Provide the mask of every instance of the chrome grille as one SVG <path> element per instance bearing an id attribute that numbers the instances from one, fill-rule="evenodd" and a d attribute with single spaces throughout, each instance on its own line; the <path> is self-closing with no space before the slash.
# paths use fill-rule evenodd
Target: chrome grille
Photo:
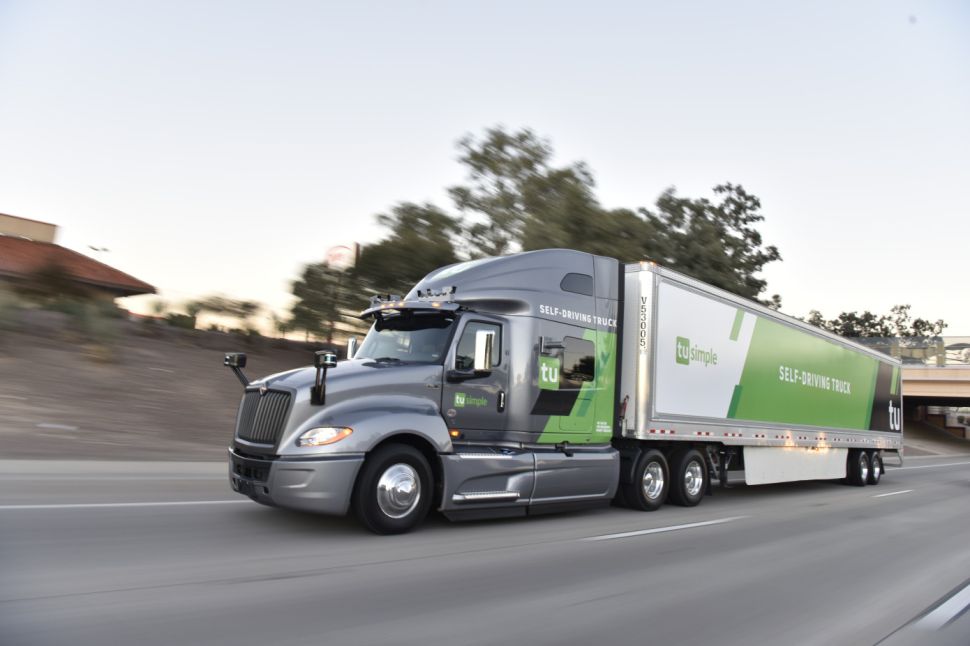
<path id="1" fill-rule="evenodd" d="M 262 444 L 274 444 L 278 441 L 286 423 L 290 401 L 290 393 L 270 390 L 261 395 L 258 391 L 246 392 L 242 401 L 236 435 L 239 439 Z"/>

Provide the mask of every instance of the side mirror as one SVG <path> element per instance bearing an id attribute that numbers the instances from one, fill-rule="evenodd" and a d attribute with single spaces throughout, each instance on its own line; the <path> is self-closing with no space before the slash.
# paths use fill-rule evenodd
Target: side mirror
<path id="1" fill-rule="evenodd" d="M 245 353 L 227 353 L 224 358 L 224 366 L 232 368 L 242 368 L 246 367 L 247 357 Z"/>
<path id="2" fill-rule="evenodd" d="M 316 372 L 314 384 L 311 388 L 311 405 L 324 405 L 325 401 L 325 385 L 326 373 L 328 368 L 333 368 L 337 366 L 337 354 L 329 350 L 322 350 L 314 352 L 314 365 Z"/>
<path id="3" fill-rule="evenodd" d="M 323 350 L 321 351 L 316 351 L 314 355 L 314 366 L 319 369 L 322 368 L 333 368 L 337 366 L 337 354 L 328 350 Z"/>
<path id="4" fill-rule="evenodd" d="M 477 330 L 475 338 L 475 346 L 474 369 L 476 372 L 481 371 L 490 371 L 493 363 L 494 331 L 482 330 Z"/>
<path id="5" fill-rule="evenodd" d="M 240 381 L 244 387 L 248 387 L 250 383 L 249 379 L 245 375 L 242 371 L 242 368 L 246 366 L 247 356 L 243 353 L 227 353 L 224 357 L 224 366 L 229 367 Z"/>
<path id="6" fill-rule="evenodd" d="M 356 354 L 358 347 L 358 337 L 352 337 L 348 340 L 347 347 L 347 359 L 352 359 Z"/>

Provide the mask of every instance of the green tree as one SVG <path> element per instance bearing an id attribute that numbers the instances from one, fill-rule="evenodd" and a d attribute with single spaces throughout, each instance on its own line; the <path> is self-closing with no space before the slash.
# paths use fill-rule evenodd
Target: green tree
<path id="1" fill-rule="evenodd" d="M 510 133 L 500 127 L 487 129 L 480 141 L 470 134 L 458 141 L 459 161 L 468 169 L 468 183 L 450 188 L 449 193 L 456 207 L 464 218 L 471 257 L 502 255 L 515 251 L 521 236 L 523 226 L 532 206 L 528 201 L 539 193 L 538 187 L 554 170 L 549 165 L 552 152 L 550 145 L 528 128 Z"/>
<path id="2" fill-rule="evenodd" d="M 403 203 L 393 207 L 389 213 L 377 216 L 378 223 L 389 229 L 389 235 L 382 241 L 362 248 L 357 265 L 353 271 L 353 277 L 358 288 L 356 292 L 358 309 L 366 307 L 369 294 L 406 294 L 412 286 L 432 270 L 460 261 L 452 241 L 461 229 L 459 221 L 434 205 L 426 204 Z"/>
<path id="3" fill-rule="evenodd" d="M 55 261 L 44 264 L 32 273 L 21 283 L 17 284 L 16 289 L 27 300 L 44 305 L 49 305 L 58 301 L 69 300 L 74 300 L 78 301 L 90 298 L 90 291 L 76 280 L 64 266 Z"/>
<path id="4" fill-rule="evenodd" d="M 273 326 L 280 338 L 286 339 L 286 334 L 292 329 L 291 320 L 277 314 L 274 311 L 271 315 L 271 319 Z"/>
<path id="5" fill-rule="evenodd" d="M 195 312 L 194 317 L 203 312 L 209 312 L 213 314 L 237 319 L 241 326 L 247 330 L 252 330 L 251 318 L 262 310 L 262 305 L 255 301 L 231 299 L 221 295 L 212 295 L 186 304 L 186 311 Z"/>
<path id="6" fill-rule="evenodd" d="M 921 318 L 913 318 L 910 312 L 911 308 L 910 304 L 892 306 L 889 314 L 879 315 L 867 311 L 859 312 L 843 312 L 833 319 L 826 319 L 818 310 L 812 310 L 804 321 L 844 337 L 909 338 L 939 337 L 947 325 L 941 318 L 934 321 Z"/>
<path id="7" fill-rule="evenodd" d="M 289 329 L 304 330 L 307 338 L 311 335 L 325 338 L 328 344 L 332 343 L 338 323 L 350 321 L 353 314 L 347 310 L 353 307 L 356 291 L 354 277 L 345 271 L 332 268 L 323 263 L 306 265 L 300 279 L 293 282 L 292 293 L 297 299 L 292 308 L 288 325 Z"/>
<path id="8" fill-rule="evenodd" d="M 663 193 L 652 209 L 604 209 L 596 198 L 594 177 L 584 163 L 554 166 L 552 146 L 529 129 L 510 132 L 500 127 L 487 129 L 480 138 L 468 134 L 458 142 L 459 162 L 467 168 L 467 182 L 447 189 L 457 212 L 455 216 L 432 204 L 401 203 L 376 218 L 389 232 L 383 240 L 362 248 L 356 267 L 342 276 L 339 290 L 334 289 L 334 276 L 319 268 L 295 283 L 303 293 L 293 311 L 293 327 L 321 335 L 320 321 L 333 321 L 351 311 L 366 308 L 368 295 L 378 293 L 406 294 L 414 284 L 434 269 L 470 258 L 546 248 L 567 248 L 615 257 L 625 262 L 650 259 L 745 297 L 757 299 L 765 289 L 766 282 L 758 276 L 766 264 L 782 259 L 776 247 L 764 245 L 755 225 L 763 220 L 760 201 L 737 184 L 724 184 L 713 188 L 717 200 L 681 198 L 672 188 Z M 781 304 L 777 294 L 764 302 L 773 308 Z"/>
<path id="9" fill-rule="evenodd" d="M 491 128 L 479 139 L 469 135 L 459 141 L 460 162 L 468 168 L 468 184 L 448 189 L 456 207 L 465 219 L 466 234 L 471 244 L 469 255 L 496 255 L 521 249 L 568 248 L 615 257 L 626 262 L 649 259 L 745 297 L 758 300 L 767 285 L 758 275 L 768 263 L 782 259 L 776 246 L 765 245 L 755 225 L 763 220 L 760 201 L 739 185 L 724 184 L 714 187 L 715 200 L 683 198 L 670 188 L 662 194 L 653 208 L 606 210 L 600 205 L 595 194 L 595 183 L 591 172 L 582 162 L 560 167 L 552 165 L 552 146 L 529 129 L 509 133 L 501 128 Z M 764 302 L 777 309 L 781 298 L 774 294 Z"/>
<path id="10" fill-rule="evenodd" d="M 768 263 L 781 260 L 780 251 L 773 245 L 765 246 L 755 224 L 764 220 L 759 199 L 744 190 L 742 186 L 728 183 L 716 186 L 713 190 L 718 200 L 712 202 L 705 198 L 691 199 L 678 196 L 671 187 L 658 198 L 654 209 L 639 209 L 651 232 L 643 241 L 645 255 L 661 264 L 746 298 L 758 299 L 767 286 L 766 281 L 756 276 Z M 780 297 L 774 294 L 765 303 L 776 308 L 780 305 Z"/>

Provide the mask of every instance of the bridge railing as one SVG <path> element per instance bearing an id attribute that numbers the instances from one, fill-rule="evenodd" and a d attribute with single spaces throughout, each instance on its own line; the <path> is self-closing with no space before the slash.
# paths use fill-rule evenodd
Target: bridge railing
<path id="1" fill-rule="evenodd" d="M 861 344 L 888 355 L 901 359 L 904 365 L 935 367 L 970 367 L 970 336 L 937 336 L 935 337 L 915 337 L 883 338 L 879 337 L 857 338 L 852 339 Z"/>

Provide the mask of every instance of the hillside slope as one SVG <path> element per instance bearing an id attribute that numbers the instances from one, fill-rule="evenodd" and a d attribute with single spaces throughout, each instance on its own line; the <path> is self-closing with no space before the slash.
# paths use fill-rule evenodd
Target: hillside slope
<path id="1" fill-rule="evenodd" d="M 313 345 L 265 339 L 251 341 L 244 337 L 214 332 L 189 331 L 124 323 L 117 340 L 108 346 L 112 360 L 104 361 L 105 349 L 84 344 L 61 331 L 40 329 L 32 333 L 3 333 L 0 344 L 0 453 L 5 458 L 50 458 L 67 457 L 107 459 L 206 460 L 224 458 L 231 436 L 242 387 L 233 374 L 221 364 L 226 351 L 246 351 L 250 359 L 246 371 L 250 378 L 311 364 Z"/>

